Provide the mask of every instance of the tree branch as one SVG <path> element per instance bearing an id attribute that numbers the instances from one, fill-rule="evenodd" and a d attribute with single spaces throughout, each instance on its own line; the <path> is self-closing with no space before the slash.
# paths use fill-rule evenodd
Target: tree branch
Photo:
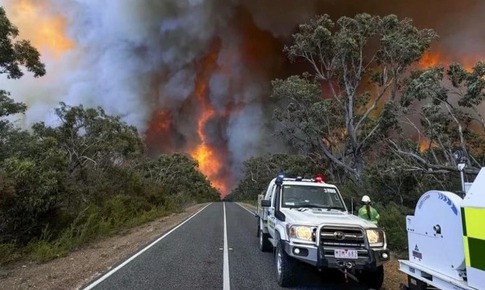
<path id="1" fill-rule="evenodd" d="M 337 158 L 333 155 L 323 142 L 323 140 L 319 139 L 318 138 L 320 146 L 322 149 L 326 157 L 330 159 L 333 162 L 342 168 L 346 171 L 350 173 L 355 177 L 358 178 L 358 176 L 356 170 L 352 168 L 348 165 Z"/>

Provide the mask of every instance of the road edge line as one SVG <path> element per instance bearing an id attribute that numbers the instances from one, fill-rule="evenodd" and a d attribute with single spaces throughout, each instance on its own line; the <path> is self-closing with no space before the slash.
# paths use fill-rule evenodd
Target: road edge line
<path id="1" fill-rule="evenodd" d="M 256 213 L 251 211 L 252 210 L 247 209 L 247 208 L 239 203 L 236 203 L 237 205 L 249 212 L 253 215 L 256 215 Z"/>
<path id="2" fill-rule="evenodd" d="M 230 290 L 230 281 L 229 268 L 228 247 L 227 230 L 227 226 L 226 211 L 225 202 L 223 202 L 224 222 L 224 233 L 223 264 L 223 290 Z"/>
<path id="3" fill-rule="evenodd" d="M 95 281 L 87 286 L 82 290 L 89 290 L 95 287 L 117 271 L 133 260 L 147 250 L 163 239 L 170 234 L 190 220 L 201 212 L 210 205 L 213 203 L 209 203 L 209 204 L 205 206 L 201 209 L 176 226 L 159 238 L 141 250 L 136 253 L 128 259 Z"/>

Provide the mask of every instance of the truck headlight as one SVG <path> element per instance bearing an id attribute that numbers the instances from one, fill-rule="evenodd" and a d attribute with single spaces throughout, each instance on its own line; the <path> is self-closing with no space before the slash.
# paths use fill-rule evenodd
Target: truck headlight
<path id="1" fill-rule="evenodd" d="M 372 229 L 370 229 L 366 231 L 366 232 L 369 244 L 372 247 L 383 247 L 385 243 L 385 235 L 384 231 L 380 230 Z"/>
<path id="2" fill-rule="evenodd" d="M 308 241 L 312 241 L 312 228 L 307 226 L 291 226 L 290 228 L 289 235 L 290 233 L 290 238 L 298 239 Z"/>

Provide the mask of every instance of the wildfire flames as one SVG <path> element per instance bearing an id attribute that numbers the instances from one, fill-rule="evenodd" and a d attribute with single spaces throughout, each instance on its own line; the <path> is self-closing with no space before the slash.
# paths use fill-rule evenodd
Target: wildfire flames
<path id="1" fill-rule="evenodd" d="M 421 137 L 419 141 L 419 151 L 420 153 L 424 153 L 425 152 L 431 148 L 436 148 L 437 146 L 438 145 L 434 142 L 429 142 L 431 141 L 424 137 Z"/>
<path id="2" fill-rule="evenodd" d="M 438 52 L 426 52 L 422 57 L 419 63 L 419 65 L 421 68 L 425 68 L 437 66 L 441 64 L 443 64 L 444 57 Z"/>
<path id="3" fill-rule="evenodd" d="M 447 55 L 439 51 L 435 50 L 431 50 L 424 53 L 424 54 L 420 60 L 418 66 L 423 69 L 431 67 L 443 65 L 444 66 L 449 65 L 454 62 L 457 62 L 461 64 L 465 70 L 471 71 L 473 67 L 476 63 L 479 57 L 461 56 L 459 58 L 455 56 Z"/>
<path id="4" fill-rule="evenodd" d="M 212 74 L 217 68 L 217 62 L 219 47 L 218 43 L 216 42 L 211 51 L 201 60 L 195 82 L 195 91 L 194 93 L 200 107 L 200 115 L 197 122 L 197 135 L 200 142 L 193 151 L 190 152 L 191 156 L 198 161 L 201 172 L 205 174 L 211 181 L 214 187 L 224 194 L 227 193 L 227 186 L 219 177 L 221 173 L 222 165 L 220 157 L 208 141 L 208 137 L 206 136 L 205 129 L 207 122 L 211 120 L 216 114 L 215 110 L 209 101 L 208 96 L 208 86 L 209 80 Z"/>

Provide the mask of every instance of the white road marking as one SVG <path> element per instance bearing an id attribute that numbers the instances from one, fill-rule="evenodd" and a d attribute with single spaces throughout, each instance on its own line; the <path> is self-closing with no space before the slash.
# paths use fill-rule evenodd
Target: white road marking
<path id="1" fill-rule="evenodd" d="M 230 290 L 230 281 L 229 268 L 228 247 L 227 230 L 226 211 L 225 202 L 223 203 L 224 221 L 224 241 L 223 262 L 223 290 Z"/>
<path id="2" fill-rule="evenodd" d="M 116 267 L 94 282 L 83 289 L 85 290 L 89 290 L 93 288 L 106 279 L 114 273 L 130 262 L 137 257 L 150 248 L 170 234 L 197 215 L 210 205 L 211 203 L 201 209 L 184 221 L 171 230 L 155 241 L 137 253 L 121 264 Z"/>

